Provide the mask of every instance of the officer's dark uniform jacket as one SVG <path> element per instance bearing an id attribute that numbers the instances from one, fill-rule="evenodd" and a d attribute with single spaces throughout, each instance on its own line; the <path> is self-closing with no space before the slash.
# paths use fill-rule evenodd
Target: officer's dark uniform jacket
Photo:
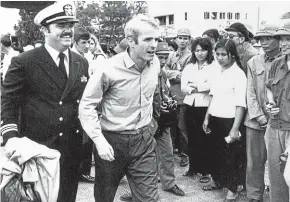
<path id="1" fill-rule="evenodd" d="M 80 122 L 78 118 L 78 106 L 88 79 L 88 61 L 75 53 L 69 50 L 69 78 L 64 77 L 46 49 L 43 45 L 42 47 L 33 49 L 13 58 L 2 87 L 1 106 L 2 117 L 1 126 L 1 131 L 3 138 L 7 137 L 18 136 L 18 132 L 14 130 L 14 125 L 17 124 L 20 135 L 25 136 L 35 141 L 48 145 L 59 137 L 74 137 L 71 135 L 80 134 L 76 136 L 81 137 L 82 131 Z"/>

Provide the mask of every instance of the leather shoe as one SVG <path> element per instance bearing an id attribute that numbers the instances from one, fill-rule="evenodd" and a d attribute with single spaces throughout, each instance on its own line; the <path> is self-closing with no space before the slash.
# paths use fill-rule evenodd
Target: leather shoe
<path id="1" fill-rule="evenodd" d="M 81 175 L 80 177 L 80 181 L 91 183 L 94 183 L 95 182 L 95 178 L 89 175 Z"/>
<path id="2" fill-rule="evenodd" d="M 133 199 L 131 193 L 126 193 L 122 195 L 121 194 L 120 199 L 122 201 L 129 202 L 133 202 Z"/>
<path id="3" fill-rule="evenodd" d="M 185 196 L 184 190 L 183 192 L 176 184 L 170 189 L 164 191 L 166 191 L 178 196 Z"/>

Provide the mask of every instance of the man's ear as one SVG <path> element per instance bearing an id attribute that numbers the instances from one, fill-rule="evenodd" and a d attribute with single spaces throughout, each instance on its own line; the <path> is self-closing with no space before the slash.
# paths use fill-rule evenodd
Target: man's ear
<path id="1" fill-rule="evenodd" d="M 239 43 L 241 44 L 245 41 L 245 37 L 239 37 Z"/>
<path id="2" fill-rule="evenodd" d="M 40 30 L 45 36 L 50 32 L 48 28 L 44 26 L 43 25 L 40 29 Z"/>
<path id="3" fill-rule="evenodd" d="M 126 38 L 128 44 L 130 48 L 133 48 L 135 45 L 136 44 L 133 38 L 129 36 Z"/>

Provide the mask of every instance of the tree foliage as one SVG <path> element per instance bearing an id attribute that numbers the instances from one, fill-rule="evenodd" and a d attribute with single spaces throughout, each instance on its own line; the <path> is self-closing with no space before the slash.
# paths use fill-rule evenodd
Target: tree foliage
<path id="1" fill-rule="evenodd" d="M 20 21 L 17 23 L 19 24 L 14 27 L 15 32 L 16 30 L 15 34 L 18 38 L 18 43 L 19 41 L 20 46 L 25 46 L 29 44 L 33 44 L 36 40 L 42 40 L 45 38 L 44 37 L 39 28 L 34 23 L 34 18 L 37 13 L 38 12 L 30 12 L 23 9 L 20 9 L 19 13 L 20 17 Z"/>
<path id="2" fill-rule="evenodd" d="M 77 5 L 78 11 L 77 15 L 81 25 L 85 27 L 88 30 L 97 35 L 101 42 L 107 44 L 116 44 L 124 38 L 124 27 L 127 22 L 135 15 L 140 13 L 144 14 L 148 14 L 148 7 L 147 2 L 143 1 L 130 1 L 132 2 L 124 1 L 105 1 L 99 4 L 94 2 L 86 5 L 82 4 Z"/>
<path id="3" fill-rule="evenodd" d="M 282 19 L 290 19 L 290 12 L 287 12 L 283 14 L 281 18 Z"/>
<path id="4" fill-rule="evenodd" d="M 101 42 L 102 43 L 114 45 L 120 41 L 124 38 L 124 27 L 127 22 L 135 15 L 140 13 L 144 14 L 148 14 L 148 7 L 147 2 L 143 1 L 104 1 L 92 2 L 88 3 L 84 1 L 75 1 L 77 19 L 79 20 L 79 23 L 89 31 L 97 35 Z M 37 26 L 33 22 L 36 12 L 31 12 L 21 9 L 19 13 L 21 18 L 17 26 L 14 27 L 15 31 L 21 45 L 26 46 L 27 44 L 31 44 L 35 41 L 39 39 L 43 39 L 44 37 Z"/>

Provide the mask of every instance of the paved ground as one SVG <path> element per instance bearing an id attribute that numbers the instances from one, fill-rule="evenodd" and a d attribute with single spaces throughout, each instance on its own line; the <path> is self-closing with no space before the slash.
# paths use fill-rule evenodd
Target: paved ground
<path id="1" fill-rule="evenodd" d="M 183 189 L 186 195 L 183 197 L 179 197 L 164 191 L 161 188 L 161 184 L 159 184 L 159 190 L 160 198 L 162 202 L 222 202 L 225 196 L 226 192 L 225 190 L 213 191 L 206 192 L 201 190 L 201 185 L 199 182 L 199 177 L 183 177 L 182 174 L 186 173 L 187 167 L 183 168 L 178 165 L 180 159 L 176 154 L 175 159 L 176 164 L 175 168 L 176 182 L 181 189 Z M 93 184 L 91 184 L 80 182 L 79 187 L 77 198 L 77 202 L 94 202 L 93 193 Z M 128 184 L 126 179 L 123 179 L 120 184 L 116 194 L 114 202 L 120 202 L 119 198 L 122 194 L 130 191 Z M 238 202 L 244 202 L 249 201 L 243 193 L 238 197 Z M 269 202 L 269 196 L 267 191 L 264 195 L 264 202 Z M 92 168 L 92 176 L 94 172 L 94 168 Z M 267 178 L 266 181 L 267 183 Z"/>

